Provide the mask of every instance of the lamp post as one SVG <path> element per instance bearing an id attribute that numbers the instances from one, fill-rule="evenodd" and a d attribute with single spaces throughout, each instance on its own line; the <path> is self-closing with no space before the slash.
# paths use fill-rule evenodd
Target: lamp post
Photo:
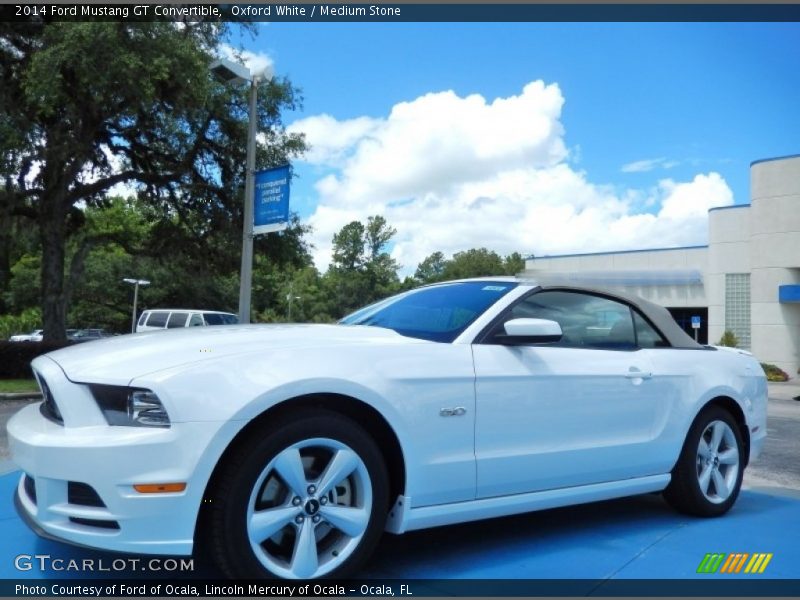
<path id="1" fill-rule="evenodd" d="M 250 81 L 248 134 L 247 145 L 243 236 L 241 268 L 240 272 L 239 317 L 240 323 L 250 323 L 252 279 L 253 245 L 253 228 L 254 200 L 253 196 L 255 161 L 257 115 L 256 110 L 258 85 L 262 78 L 266 80 L 271 79 L 272 75 L 268 68 L 258 73 L 253 73 L 243 65 L 224 59 L 218 59 L 211 63 L 210 70 L 223 83 L 234 85 L 240 85 Z"/>
<path id="2" fill-rule="evenodd" d="M 136 323 L 137 308 L 138 294 L 138 289 L 140 285 L 145 286 L 150 284 L 150 281 L 140 279 L 124 278 L 123 281 L 130 284 L 134 284 L 134 294 L 132 314 L 131 329 L 131 333 L 135 333 Z"/>
<path id="3" fill-rule="evenodd" d="M 287 312 L 287 321 L 291 322 L 292 304 L 293 300 L 300 300 L 301 296 L 293 294 L 293 284 L 290 283 L 289 289 L 289 293 L 286 294 L 286 299 L 288 303 Z"/>

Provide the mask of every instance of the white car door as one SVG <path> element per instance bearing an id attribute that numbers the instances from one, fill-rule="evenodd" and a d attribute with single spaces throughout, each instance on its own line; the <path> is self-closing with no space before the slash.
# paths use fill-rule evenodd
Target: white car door
<path id="1" fill-rule="evenodd" d="M 476 377 L 476 428 L 477 494 L 479 498 L 591 484 L 652 474 L 658 423 L 668 411 L 670 399 L 667 386 L 654 374 L 648 351 L 638 347 L 633 318 L 637 317 L 637 328 L 643 319 L 626 305 L 602 296 L 571 291 L 548 290 L 536 292 L 519 301 L 494 325 L 495 334 L 505 320 L 521 317 L 543 318 L 558 321 L 564 334 L 561 341 L 553 344 L 503 345 L 489 331 L 473 348 Z M 657 340 L 644 345 L 651 348 L 661 337 L 653 330 Z"/>

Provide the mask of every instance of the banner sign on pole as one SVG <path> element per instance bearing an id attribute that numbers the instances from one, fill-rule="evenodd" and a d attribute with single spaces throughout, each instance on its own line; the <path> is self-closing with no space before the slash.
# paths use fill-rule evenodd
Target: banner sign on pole
<path id="1" fill-rule="evenodd" d="M 285 166 L 264 170 L 254 173 L 254 221 L 253 234 L 255 235 L 285 230 L 288 226 L 289 216 L 290 166 Z"/>

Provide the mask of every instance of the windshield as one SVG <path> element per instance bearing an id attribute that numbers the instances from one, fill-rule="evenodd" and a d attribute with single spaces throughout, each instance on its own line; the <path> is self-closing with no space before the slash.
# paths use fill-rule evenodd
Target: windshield
<path id="1" fill-rule="evenodd" d="M 435 285 L 414 290 L 391 297 L 363 308 L 343 318 L 339 323 L 346 325 L 366 325 L 391 329 L 402 335 L 438 342 L 451 342 L 488 308 L 518 284 L 514 282 L 468 281 Z"/>

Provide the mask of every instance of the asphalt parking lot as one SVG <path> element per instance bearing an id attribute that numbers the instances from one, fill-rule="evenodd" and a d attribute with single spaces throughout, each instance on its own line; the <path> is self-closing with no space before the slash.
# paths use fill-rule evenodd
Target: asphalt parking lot
<path id="1" fill-rule="evenodd" d="M 768 405 L 768 434 L 763 453 L 745 472 L 744 484 L 745 488 L 775 493 L 795 493 L 800 499 L 800 402 L 793 399 L 800 396 L 800 383 L 769 383 L 770 401 Z"/>
<path id="2" fill-rule="evenodd" d="M 640 580 L 688 581 L 697 586 L 721 582 L 743 587 L 733 587 L 723 595 L 758 594 L 760 585 L 775 584 L 782 586 L 764 594 L 789 596 L 800 595 L 800 503 L 800 402 L 791 399 L 800 394 L 800 384 L 770 385 L 769 431 L 763 456 L 746 471 L 744 489 L 735 507 L 722 519 L 695 519 L 672 511 L 659 495 L 653 494 L 415 532 L 400 536 L 385 535 L 377 551 L 359 577 L 398 580 L 572 580 L 571 595 L 630 595 L 631 591 L 613 587 Z M 119 556 L 73 547 L 38 538 L 18 518 L 10 500 L 19 478 L 13 466 L 7 460 L 0 471 L 0 498 L 10 499 L 0 504 L 0 578 L 78 578 L 108 576 L 108 574 L 33 569 L 18 571 L 14 558 L 22 554 L 45 554 L 66 560 L 101 559 L 110 561 Z M 758 576 L 739 574 L 727 575 L 696 572 L 706 553 L 773 553 L 768 569 Z M 209 578 L 220 576 L 213 566 L 197 558 L 192 572 L 173 573 L 174 577 Z M 3 430 L 8 416 L 25 403 L 17 402 L 0 407 Z M 114 575 L 131 577 L 164 576 L 133 568 Z M 437 590 L 432 582 L 416 595 L 449 595 L 453 590 Z M 687 592 L 684 588 L 673 590 L 678 596 Z"/>
<path id="3" fill-rule="evenodd" d="M 6 424 L 13 414 L 32 401 L 30 400 L 0 399 L 0 475 L 10 467 L 3 463 L 9 459 L 8 443 Z"/>

